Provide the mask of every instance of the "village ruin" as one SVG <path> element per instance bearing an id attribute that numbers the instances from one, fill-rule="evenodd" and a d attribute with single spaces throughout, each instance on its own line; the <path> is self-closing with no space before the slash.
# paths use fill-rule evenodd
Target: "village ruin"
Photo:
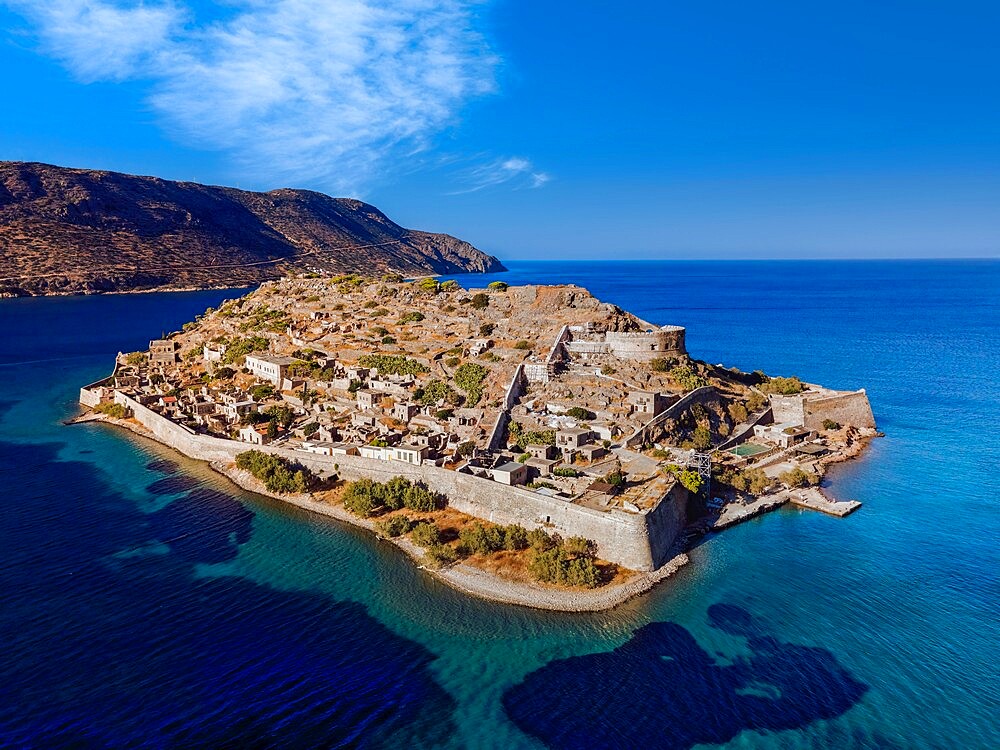
<path id="1" fill-rule="evenodd" d="M 865 391 L 840 391 L 699 362 L 688 355 L 683 326 L 650 324 L 572 285 L 508 287 L 500 282 L 477 290 L 434 279 L 368 278 L 351 275 L 332 278 L 293 278 L 267 283 L 245 297 L 227 301 L 165 338 L 151 341 L 147 351 L 119 354 L 112 376 L 81 389 L 81 402 L 92 409 L 114 403 L 158 439 L 198 459 L 227 460 L 250 447 L 291 457 L 314 470 L 347 478 L 405 476 L 444 493 L 457 510 L 495 523 L 517 523 L 595 540 L 601 557 L 636 571 L 653 571 L 669 559 L 693 518 L 722 503 L 744 503 L 779 488 L 790 470 L 813 478 L 876 429 Z"/>

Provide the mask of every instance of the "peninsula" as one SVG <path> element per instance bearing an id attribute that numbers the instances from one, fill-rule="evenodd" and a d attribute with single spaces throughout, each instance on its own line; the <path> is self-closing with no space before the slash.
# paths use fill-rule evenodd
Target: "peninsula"
<path id="1" fill-rule="evenodd" d="M 286 189 L 256 192 L 105 171 L 73 169 L 37 163 L 0 161 L 0 296 L 92 293 L 249 286 L 292 273 L 396 272 L 411 275 L 500 271 L 505 269 L 497 259 L 454 237 L 402 228 L 375 207 L 358 200 L 331 197 L 314 191 Z"/>
<path id="2" fill-rule="evenodd" d="M 877 429 L 865 391 L 836 391 L 790 378 L 743 372 L 695 360 L 687 352 L 683 327 L 651 324 L 572 285 L 509 287 L 501 281 L 471 291 L 433 277 L 405 281 L 401 275 L 312 274 L 267 282 L 243 298 L 228 300 L 143 351 L 118 354 L 112 376 L 80 389 L 85 419 L 111 421 L 211 464 L 245 487 L 366 527 L 395 542 L 448 584 L 487 598 L 544 608 L 576 610 L 608 608 L 652 586 L 687 562 L 684 551 L 693 538 L 789 502 L 841 516 L 858 506 L 827 499 L 817 487 L 827 465 L 855 456 Z"/>

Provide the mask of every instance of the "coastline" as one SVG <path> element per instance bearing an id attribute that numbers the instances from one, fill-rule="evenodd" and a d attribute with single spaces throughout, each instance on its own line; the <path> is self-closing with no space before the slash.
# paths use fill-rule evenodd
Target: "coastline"
<path id="1" fill-rule="evenodd" d="M 436 570 L 423 565 L 423 549 L 405 537 L 387 538 L 378 535 L 373 521 L 357 517 L 342 507 L 313 500 L 308 494 L 294 495 L 269 492 L 254 476 L 231 465 L 217 462 L 207 462 L 212 469 L 243 489 L 369 531 L 379 539 L 393 544 L 403 551 L 425 572 L 441 582 L 463 593 L 485 600 L 543 610 L 569 612 L 595 612 L 609 610 L 651 590 L 658 583 L 672 576 L 689 562 L 689 557 L 677 548 L 666 562 L 654 571 L 637 573 L 624 582 L 595 589 L 571 589 L 508 580 L 460 561 Z M 65 424 L 102 423 L 121 428 L 173 450 L 177 449 L 158 439 L 153 433 L 134 421 L 117 419 L 90 411 L 69 420 Z"/>

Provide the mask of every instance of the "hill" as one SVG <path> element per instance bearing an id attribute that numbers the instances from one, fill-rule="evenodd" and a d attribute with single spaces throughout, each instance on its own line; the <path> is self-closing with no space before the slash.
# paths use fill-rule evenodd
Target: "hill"
<path id="1" fill-rule="evenodd" d="M 304 190 L 280 189 L 264 193 L 104 171 L 73 169 L 36 163 L 0 162 L 0 292 L 3 296 L 139 290 L 253 284 L 294 272 L 318 271 L 379 273 L 388 270 L 410 275 L 504 270 L 496 258 L 452 236 L 402 228 L 370 204 Z"/>

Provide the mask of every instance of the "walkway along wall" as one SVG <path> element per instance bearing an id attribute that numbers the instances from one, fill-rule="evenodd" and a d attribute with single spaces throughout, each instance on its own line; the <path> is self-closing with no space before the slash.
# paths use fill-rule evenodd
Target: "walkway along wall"
<path id="1" fill-rule="evenodd" d="M 700 387 L 691 391 L 662 412 L 656 415 L 625 440 L 625 445 L 630 448 L 641 447 L 644 443 L 649 442 L 649 431 L 653 428 L 658 427 L 667 420 L 677 416 L 693 403 L 708 399 L 715 394 L 715 388 L 709 385 Z"/>
<path id="2" fill-rule="evenodd" d="M 517 523 L 529 528 L 542 527 L 565 536 L 583 536 L 596 542 L 602 558 L 639 571 L 654 570 L 666 562 L 672 545 L 685 523 L 686 490 L 675 484 L 663 500 L 652 509 L 634 513 L 617 509 L 603 512 L 473 476 L 432 466 L 415 466 L 402 462 L 389 462 L 347 455 L 323 456 L 268 446 L 254 446 L 254 448 L 299 462 L 314 471 L 335 472 L 348 481 L 368 477 L 382 482 L 397 475 L 425 483 L 429 489 L 447 496 L 450 506 L 461 512 L 499 524 Z M 232 462 L 237 454 L 252 447 L 236 441 L 197 434 L 147 408 L 125 394 L 115 391 L 115 401 L 130 409 L 135 419 L 159 441 L 192 458 L 213 462 Z"/>

